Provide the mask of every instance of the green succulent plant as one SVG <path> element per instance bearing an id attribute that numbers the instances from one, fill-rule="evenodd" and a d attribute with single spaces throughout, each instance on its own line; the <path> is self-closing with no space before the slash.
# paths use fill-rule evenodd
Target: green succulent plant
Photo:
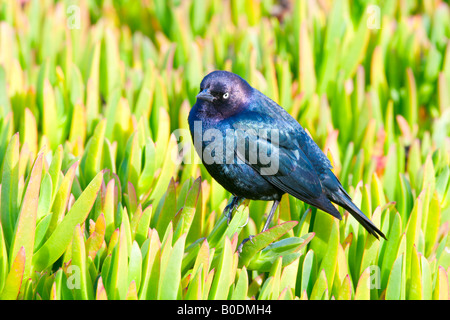
<path id="1" fill-rule="evenodd" d="M 34 0 L 0 2 L 0 299 L 432 299 L 449 299 L 450 245 L 449 227 L 450 217 L 450 7 L 440 0 L 406 1 L 292 1 L 289 8 L 274 0 L 216 1 Z M 190 151 L 190 137 L 175 134 L 187 129 L 187 116 L 203 76 L 216 68 L 236 72 L 291 113 L 310 133 L 332 160 L 334 171 L 359 207 L 378 225 L 389 240 L 376 240 L 342 209 L 342 222 L 291 197 L 283 196 L 270 229 L 259 234 L 271 204 L 261 201 L 244 201 L 235 212 L 229 225 L 222 213 L 230 196 L 206 171 Z M 257 236 L 238 254 L 235 247 L 251 234 Z"/>

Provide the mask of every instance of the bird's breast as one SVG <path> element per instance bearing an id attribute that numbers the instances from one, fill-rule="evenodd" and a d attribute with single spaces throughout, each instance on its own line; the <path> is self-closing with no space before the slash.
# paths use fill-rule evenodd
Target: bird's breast
<path id="1" fill-rule="evenodd" d="M 238 158 L 235 148 L 238 143 L 236 140 L 238 138 L 230 123 L 202 117 L 202 113 L 193 108 L 189 117 L 189 125 L 195 149 L 205 167 L 212 177 L 228 191 L 237 196 L 255 200 L 279 200 L 283 193 L 269 182 L 251 167 Z"/>

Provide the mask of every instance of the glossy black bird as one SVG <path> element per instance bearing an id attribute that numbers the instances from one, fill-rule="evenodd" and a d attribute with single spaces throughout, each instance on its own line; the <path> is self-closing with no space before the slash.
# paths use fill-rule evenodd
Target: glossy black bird
<path id="1" fill-rule="evenodd" d="M 224 209 L 229 219 L 235 206 L 243 199 L 275 201 L 262 231 L 267 229 L 283 194 L 287 193 L 340 219 L 341 215 L 332 203 L 336 204 L 346 209 L 367 231 L 378 239 L 378 235 L 386 239 L 385 235 L 368 219 L 354 203 L 332 171 L 331 163 L 322 151 L 297 121 L 275 102 L 251 86 L 238 75 L 224 71 L 213 71 L 202 80 L 196 102 L 190 112 L 188 120 L 195 148 L 210 175 L 233 195 L 232 202 Z M 262 155 L 268 155 L 271 164 Z"/>

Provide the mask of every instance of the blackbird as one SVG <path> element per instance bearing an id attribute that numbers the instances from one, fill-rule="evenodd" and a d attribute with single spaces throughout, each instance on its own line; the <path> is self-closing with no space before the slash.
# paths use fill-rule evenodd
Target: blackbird
<path id="1" fill-rule="evenodd" d="M 262 231 L 267 229 L 283 194 L 287 193 L 337 218 L 343 219 L 333 203 L 342 207 L 350 213 L 367 231 L 378 239 L 385 236 L 363 213 L 354 203 L 332 171 L 332 165 L 327 157 L 299 123 L 278 104 L 251 86 L 241 77 L 233 73 L 225 71 L 214 71 L 203 77 L 195 105 L 190 110 L 188 121 L 195 148 L 207 170 L 214 179 L 233 195 L 230 203 L 224 211 L 230 221 L 233 210 L 243 199 L 274 201 Z M 243 241 L 239 248 L 241 251 L 242 245 L 252 237 Z"/>

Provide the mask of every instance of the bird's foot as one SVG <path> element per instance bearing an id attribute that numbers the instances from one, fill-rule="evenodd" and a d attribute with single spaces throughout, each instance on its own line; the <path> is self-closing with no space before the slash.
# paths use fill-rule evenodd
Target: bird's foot
<path id="1" fill-rule="evenodd" d="M 244 239 L 238 247 L 237 246 L 236 253 L 237 251 L 239 255 L 242 251 L 242 249 L 245 243 L 249 241 L 252 243 L 253 243 L 252 239 L 256 236 L 250 235 L 248 238 Z"/>
<path id="2" fill-rule="evenodd" d="M 224 210 L 224 214 L 227 218 L 227 224 L 229 224 L 231 220 L 232 216 L 232 212 L 234 208 L 234 207 L 233 203 L 231 203 L 227 205 Z"/>
<path id="3" fill-rule="evenodd" d="M 238 197 L 233 197 L 230 203 L 226 206 L 224 210 L 224 214 L 227 218 L 227 224 L 229 224 L 231 222 L 233 210 L 238 208 L 240 204 L 243 199 L 242 199 Z"/>

